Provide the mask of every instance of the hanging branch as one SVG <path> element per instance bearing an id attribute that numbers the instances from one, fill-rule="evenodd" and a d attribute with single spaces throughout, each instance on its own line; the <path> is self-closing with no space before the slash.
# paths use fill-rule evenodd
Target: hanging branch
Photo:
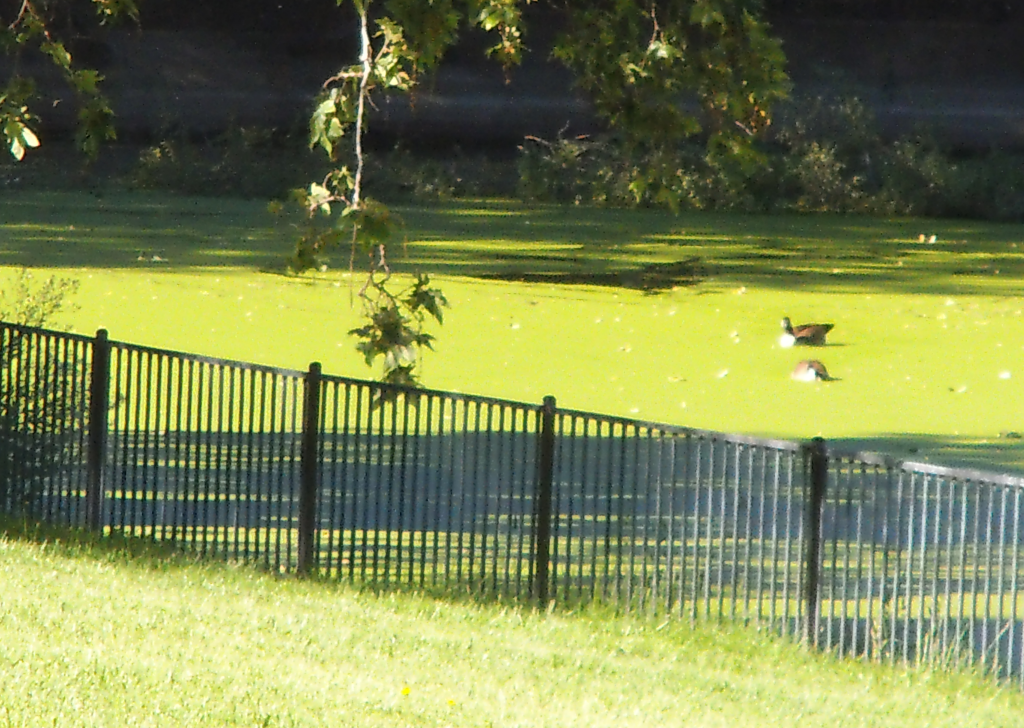
<path id="1" fill-rule="evenodd" d="M 359 17 L 359 62 L 339 71 L 325 82 L 323 95 L 310 120 L 310 144 L 321 146 L 333 160 L 338 161 L 339 143 L 344 135 L 351 132 L 354 172 L 342 165 L 335 168 L 322 181 L 296 193 L 307 214 L 307 230 L 298 243 L 291 267 L 296 270 L 319 267 L 317 256 L 332 247 L 348 244 L 350 270 L 354 270 L 357 250 L 365 251 L 367 258 L 366 278 L 358 293 L 366 324 L 349 332 L 358 339 L 357 347 L 371 367 L 379 356 L 384 360 L 382 380 L 391 384 L 417 386 L 414 371 L 420 361 L 421 348 L 431 348 L 433 337 L 424 331 L 427 314 L 441 324 L 446 299 L 438 289 L 430 288 L 428 276 L 419 275 L 408 289 L 392 292 L 392 270 L 388 262 L 387 245 L 401 223 L 386 206 L 364 195 L 365 154 L 364 139 L 367 132 L 368 105 L 373 91 L 380 87 L 407 92 L 412 87 L 414 73 L 410 72 L 411 52 L 401 25 L 388 17 L 375 20 L 376 33 L 371 35 L 368 0 L 353 0 Z M 378 49 L 374 49 L 373 38 L 381 39 Z"/>
<path id="2" fill-rule="evenodd" d="M 360 204 L 362 181 L 364 165 L 364 158 L 362 145 L 364 129 L 365 106 L 370 86 L 370 79 L 372 71 L 370 60 L 371 42 L 368 26 L 368 0 L 360 15 L 360 37 L 361 41 L 360 56 L 361 72 L 359 82 L 359 86 L 355 124 L 355 145 L 356 171 L 353 184 L 352 199 L 352 206 L 358 208 Z"/>

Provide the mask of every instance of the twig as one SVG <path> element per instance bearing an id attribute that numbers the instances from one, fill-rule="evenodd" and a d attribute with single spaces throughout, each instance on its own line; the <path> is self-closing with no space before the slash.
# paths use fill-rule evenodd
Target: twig
<path id="1" fill-rule="evenodd" d="M 377 267 L 384 270 L 386 274 L 384 283 L 390 278 L 391 272 L 385 258 L 385 244 L 379 244 L 378 247 L 379 262 L 377 263 Z"/>
<path id="2" fill-rule="evenodd" d="M 652 37 L 649 45 L 653 45 L 657 40 L 660 33 L 660 27 L 657 20 L 656 13 L 656 8 L 652 5 L 650 13 L 653 25 Z"/>
<path id="3" fill-rule="evenodd" d="M 348 71 L 343 71 L 325 80 L 322 85 L 322 88 L 327 89 L 332 84 L 339 81 L 347 80 L 351 78 L 359 78 L 362 76 L 362 72 Z"/>
<path id="4" fill-rule="evenodd" d="M 31 4 L 30 0 L 23 0 L 21 7 L 16 18 L 8 26 L 8 30 L 14 30 L 21 22 L 27 12 L 31 10 L 34 14 L 34 9 L 31 9 Z"/>

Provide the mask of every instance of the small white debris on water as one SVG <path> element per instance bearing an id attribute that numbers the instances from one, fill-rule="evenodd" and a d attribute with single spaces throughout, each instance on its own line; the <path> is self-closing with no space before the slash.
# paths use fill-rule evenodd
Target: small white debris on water
<path id="1" fill-rule="evenodd" d="M 510 325 L 510 329 L 516 330 L 520 328 L 520 324 L 515 322 Z"/>
<path id="2" fill-rule="evenodd" d="M 722 378 L 726 377 L 729 373 L 729 369 L 726 368 L 718 372 L 717 377 L 721 379 Z"/>
<path id="3" fill-rule="evenodd" d="M 999 372 L 999 378 L 1005 380 L 1007 380 L 1011 378 L 1011 372 L 1007 370 L 1006 370 Z"/>

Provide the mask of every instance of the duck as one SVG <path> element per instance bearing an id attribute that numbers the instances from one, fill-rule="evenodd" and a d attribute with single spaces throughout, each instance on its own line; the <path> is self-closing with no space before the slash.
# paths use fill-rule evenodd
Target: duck
<path id="1" fill-rule="evenodd" d="M 810 382 L 815 381 L 829 381 L 833 379 L 828 373 L 824 364 L 818 360 L 802 360 L 796 365 L 791 374 L 791 378 L 798 381 Z"/>
<path id="2" fill-rule="evenodd" d="M 830 323 L 817 323 L 805 324 L 794 327 L 788 317 L 784 317 L 781 322 L 784 332 L 778 342 L 784 348 L 789 348 L 795 345 L 822 346 L 826 344 L 826 336 L 835 325 Z"/>

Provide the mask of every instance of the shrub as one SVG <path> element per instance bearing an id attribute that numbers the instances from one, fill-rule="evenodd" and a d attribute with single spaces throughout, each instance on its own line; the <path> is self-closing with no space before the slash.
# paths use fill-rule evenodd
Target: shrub
<path id="1" fill-rule="evenodd" d="M 66 298 L 77 289 L 77 281 L 52 277 L 38 284 L 30 272 L 23 270 L 0 293 L 0 320 L 20 327 L 4 327 L 0 341 L 0 506 L 7 514 L 32 515 L 39 512 L 49 482 L 72 462 L 84 428 L 87 409 L 86 387 L 71 385 L 83 379 L 84 361 L 78 366 L 67 362 L 56 349 L 42 343 L 31 327 L 41 326 L 66 305 Z"/>
<path id="2" fill-rule="evenodd" d="M 441 151 L 413 149 L 399 143 L 388 149 L 371 151 L 366 154 L 366 186 L 374 198 L 401 201 L 440 201 L 463 198 L 510 197 L 515 195 L 515 176 L 507 171 L 509 165 L 503 154 L 485 151 L 468 151 L 458 146 Z"/>
<path id="3" fill-rule="evenodd" d="M 694 144 L 668 150 L 650 147 L 626 149 L 614 135 L 604 135 L 593 137 L 557 138 L 554 142 L 530 136 L 520 148 L 519 171 L 519 195 L 524 199 L 536 201 L 615 206 L 666 207 L 672 209 L 748 209 L 752 202 L 741 184 L 737 186 L 730 170 L 704 156 L 704 147 Z"/>
<path id="4" fill-rule="evenodd" d="M 143 149 L 128 180 L 128 185 L 137 189 L 152 190 L 194 195 L 264 198 L 282 197 L 311 177 L 322 176 L 323 161 L 307 148 L 304 132 L 242 126 L 234 126 L 210 138 L 191 138 L 180 130 L 167 130 L 160 141 Z"/>
<path id="5" fill-rule="evenodd" d="M 565 138 L 548 141 L 530 137 L 519 150 L 519 195 L 530 200 L 624 206 L 658 206 L 673 209 L 701 209 L 755 211 L 858 212 L 1013 220 L 1024 219 L 1024 172 L 1018 156 L 1002 152 L 958 158 L 924 132 L 889 141 L 883 139 L 869 110 L 857 97 L 797 97 L 781 109 L 773 134 L 761 144 L 758 156 L 742 158 L 716 152 L 696 140 L 673 149 L 625 148 L 614 136 Z"/>

